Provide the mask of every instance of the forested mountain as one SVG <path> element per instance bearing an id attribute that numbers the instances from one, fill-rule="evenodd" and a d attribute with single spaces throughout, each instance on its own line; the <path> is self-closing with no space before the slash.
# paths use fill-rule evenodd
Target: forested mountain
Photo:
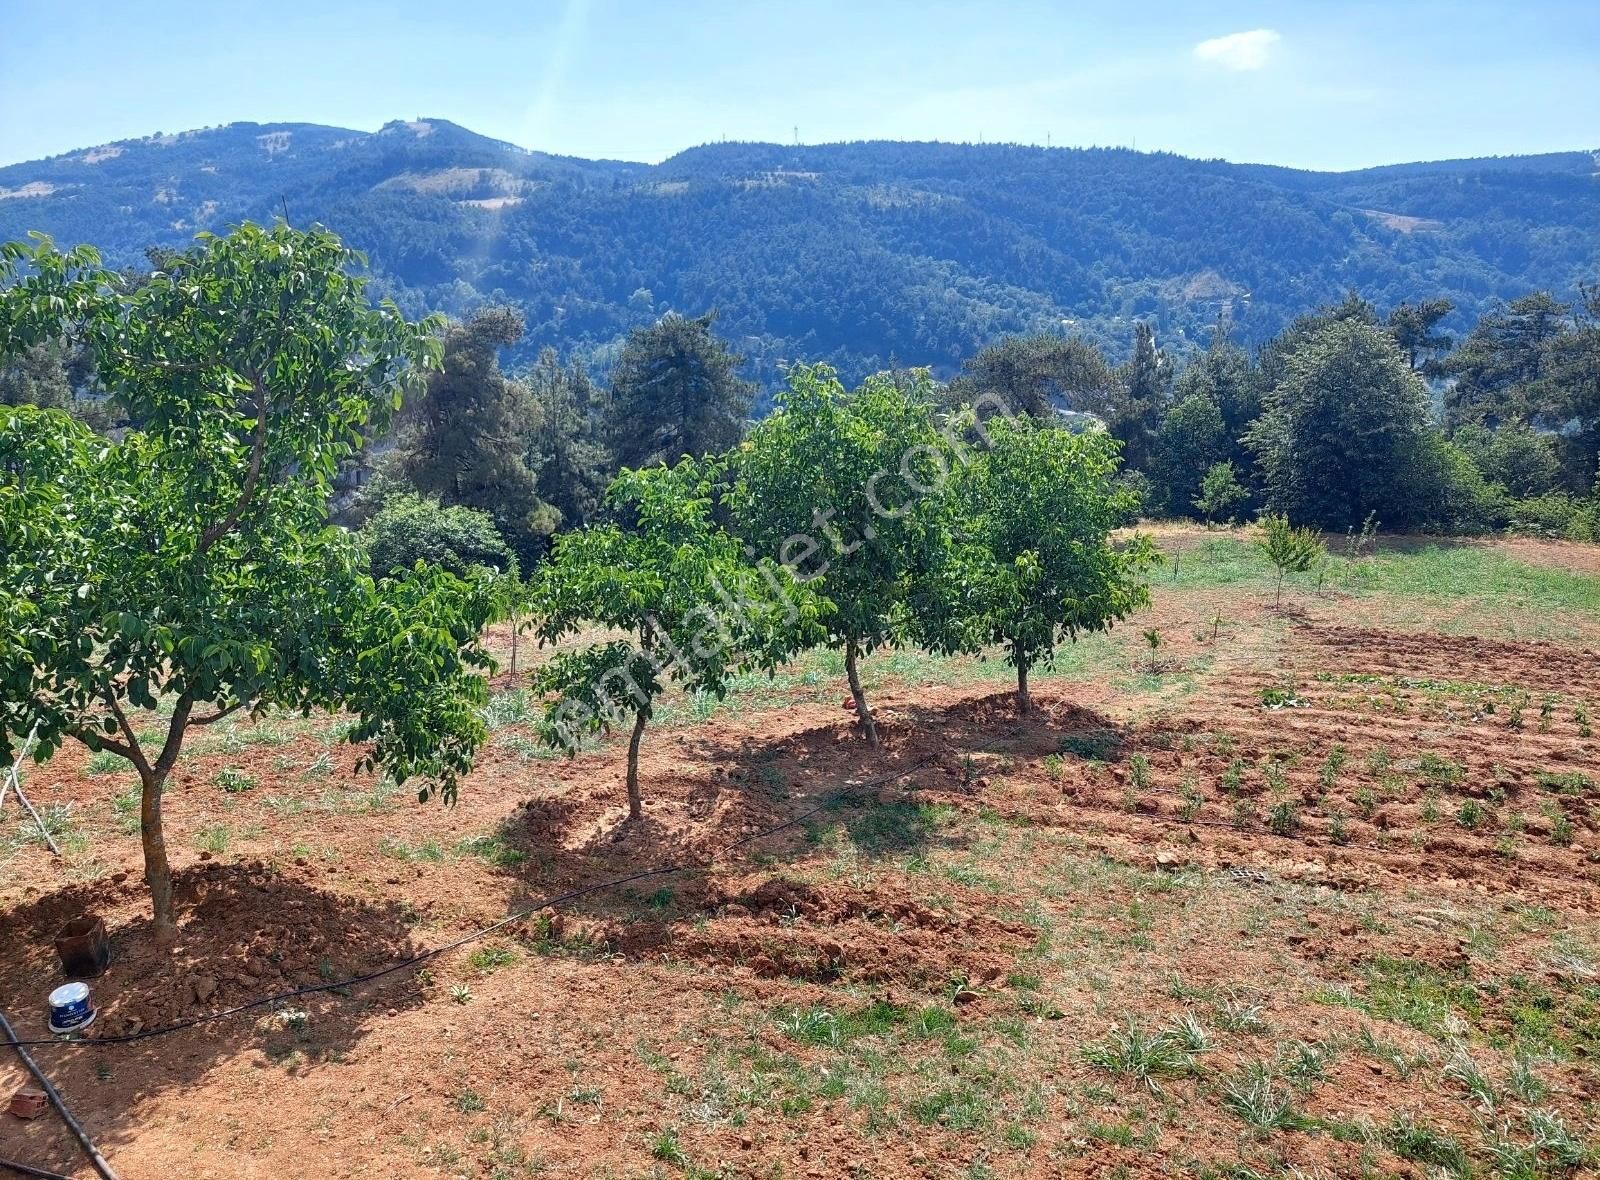
<path id="1" fill-rule="evenodd" d="M 1565 297 L 1600 270 L 1600 181 L 1590 152 L 1404 165 L 1333 174 L 1107 149 L 876 142 L 804 147 L 738 143 L 696 147 L 654 166 L 549 156 L 483 137 L 441 119 L 391 123 L 375 134 L 307 124 L 245 124 L 138 139 L 0 169 L 0 241 L 41 229 L 62 243 L 93 242 L 113 265 L 142 265 L 147 246 L 184 244 L 196 231 L 278 216 L 325 223 L 368 255 L 378 290 L 412 313 L 438 309 L 459 316 L 491 302 L 518 305 L 528 324 L 513 360 L 529 360 L 546 344 L 607 370 L 625 332 L 668 311 L 720 313 L 716 330 L 748 358 L 747 374 L 769 387 L 787 359 L 830 360 L 849 381 L 892 362 L 933 365 L 944 376 L 983 344 L 1007 333 L 1066 325 L 1125 355 L 1136 318 L 1150 321 L 1169 351 L 1202 344 L 1219 313 L 1233 320 L 1235 340 L 1262 342 L 1298 314 L 1357 289 L 1383 309 L 1401 301 L 1445 296 L 1456 306 L 1447 328 L 1463 329 L 1494 304 L 1542 287 Z"/>

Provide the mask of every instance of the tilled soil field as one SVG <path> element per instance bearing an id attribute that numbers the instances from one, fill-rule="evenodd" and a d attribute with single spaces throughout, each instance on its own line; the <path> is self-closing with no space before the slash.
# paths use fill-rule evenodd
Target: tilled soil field
<path id="1" fill-rule="evenodd" d="M 554 761 L 531 742 L 527 696 L 504 677 L 484 760 L 448 811 L 353 775 L 336 720 L 282 720 L 205 735 L 185 758 L 167 802 L 183 925 L 176 953 L 152 946 L 124 774 L 73 750 L 24 779 L 67 847 L 61 863 L 31 844 L 10 805 L 0 829 L 0 999 L 24 1038 L 44 1036 L 43 996 L 61 980 L 50 939 L 67 918 L 92 910 L 111 927 L 115 960 L 95 985 L 97 1036 L 159 1033 L 132 1042 L 34 1050 L 125 1180 L 165 1177 L 1558 1176 L 1591 1174 L 1600 1135 L 1600 741 L 1600 661 L 1591 624 L 1569 618 L 1564 640 L 1510 617 L 1491 634 L 1417 624 L 1462 616 L 1447 599 L 1299 590 L 1278 611 L 1259 587 L 1173 581 L 1127 635 L 1037 686 L 1038 712 L 1020 716 L 998 670 L 927 662 L 879 675 L 884 751 L 864 748 L 828 666 L 812 663 L 723 708 L 689 701 L 646 735 L 646 820 L 622 823 L 620 742 Z M 59 1120 L 0 1117 L 0 1157 L 89 1176 Z M 508 914 L 519 915 L 487 936 L 364 982 L 343 983 L 449 944 Z M 1517 543 L 1517 560 L 1571 563 L 1569 547 Z M 1137 631 L 1151 625 L 1167 636 L 1153 672 Z M 161 1030 L 262 999 L 258 1007 L 170 1033 Z M 0 1073 L 6 1094 L 24 1079 L 11 1059 Z"/>

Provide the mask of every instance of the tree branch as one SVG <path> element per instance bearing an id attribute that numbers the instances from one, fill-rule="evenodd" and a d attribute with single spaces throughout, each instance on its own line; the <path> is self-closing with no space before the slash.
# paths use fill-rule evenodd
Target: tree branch
<path id="1" fill-rule="evenodd" d="M 220 709 L 214 713 L 206 715 L 192 715 L 188 720 L 188 725 L 195 727 L 207 726 L 223 719 L 246 705 L 246 701 L 239 701 Z"/>
<path id="2" fill-rule="evenodd" d="M 186 693 L 178 699 L 168 730 L 167 738 L 153 770 L 155 777 L 162 781 L 175 764 L 180 754 L 190 715 L 193 705 L 193 697 Z"/>
<path id="3" fill-rule="evenodd" d="M 260 376 L 252 373 L 251 381 L 255 391 L 255 423 L 249 467 L 240 496 L 226 518 L 204 530 L 196 551 L 201 555 L 205 554 L 215 543 L 232 530 L 253 497 L 264 463 L 267 435 L 267 393 Z"/>
<path id="4" fill-rule="evenodd" d="M 135 751 L 126 745 L 97 733 L 84 729 L 80 726 L 68 725 L 65 730 L 66 734 L 92 750 L 104 750 L 114 753 L 137 766 Z"/>
<path id="5" fill-rule="evenodd" d="M 92 750 L 107 750 L 135 763 L 135 752 L 128 746 L 105 736 L 97 730 L 68 722 L 63 718 L 62 732 Z M 26 704 L 37 713 L 53 712 L 60 716 L 63 712 L 59 706 L 45 699 L 29 694 Z"/>
<path id="6" fill-rule="evenodd" d="M 148 774 L 151 768 L 134 731 L 112 690 L 108 686 L 103 695 L 126 740 L 125 748 L 128 752 L 125 756 L 144 774 Z"/>

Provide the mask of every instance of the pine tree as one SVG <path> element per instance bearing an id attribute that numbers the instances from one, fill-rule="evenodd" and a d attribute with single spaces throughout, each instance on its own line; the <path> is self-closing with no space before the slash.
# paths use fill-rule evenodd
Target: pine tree
<path id="1" fill-rule="evenodd" d="M 654 325 L 630 333 L 612 376 L 611 395 L 605 421 L 605 435 L 617 464 L 634 469 L 662 462 L 672 463 L 684 455 L 699 457 L 727 450 L 741 439 L 755 389 L 735 371 L 743 361 L 711 332 L 714 314 L 691 318 L 669 313 Z"/>
<path id="2" fill-rule="evenodd" d="M 442 369 L 431 376 L 423 397 L 410 410 L 398 457 L 399 473 L 419 491 L 449 506 L 462 506 L 486 511 L 526 567 L 543 551 L 543 541 L 559 524 L 559 514 L 539 496 L 537 473 L 541 457 L 529 461 L 528 441 L 534 427 L 535 407 L 526 388 L 501 373 L 497 353 L 519 341 L 524 327 L 519 313 L 509 308 L 489 308 L 447 330 Z"/>
<path id="3" fill-rule="evenodd" d="M 580 362 L 564 368 L 553 348 L 544 348 L 525 378 L 534 407 L 534 425 L 530 438 L 530 453 L 541 460 L 537 476 L 537 494 L 559 512 L 563 529 L 577 528 L 588 522 L 601 503 L 613 469 L 609 453 L 599 438 L 603 395 Z"/>
<path id="4" fill-rule="evenodd" d="M 1413 370 L 1432 376 L 1440 372 L 1440 361 L 1433 355 L 1449 351 L 1454 340 L 1449 335 L 1435 331 L 1437 324 L 1454 310 L 1454 304 L 1449 299 L 1423 299 L 1416 304 L 1402 303 L 1391 310 L 1385 324 Z"/>
<path id="5" fill-rule="evenodd" d="M 1288 358 L 1325 328 L 1338 323 L 1350 322 L 1376 327 L 1380 323 L 1376 308 L 1367 300 L 1352 290 L 1340 303 L 1326 305 L 1314 311 L 1299 316 L 1259 349 L 1257 359 L 1258 378 L 1263 395 L 1280 384 L 1286 378 Z"/>
<path id="6" fill-rule="evenodd" d="M 30 405 L 63 410 L 102 434 L 119 421 L 121 411 L 96 391 L 92 359 L 86 348 L 65 346 L 58 341 L 46 341 L 20 350 L 0 365 L 0 405 Z"/>
<path id="7" fill-rule="evenodd" d="M 1563 464 L 1574 487 L 1595 489 L 1600 457 L 1600 286 L 1580 283 L 1570 328 L 1552 343 L 1549 390 L 1550 398 L 1545 417 L 1566 423 L 1562 441 Z"/>
<path id="8" fill-rule="evenodd" d="M 51 343 L 37 343 L 13 356 L 0 370 L 0 405 L 34 405 L 42 408 L 67 409 L 72 401 L 72 391 L 59 347 Z"/>
<path id="9" fill-rule="evenodd" d="M 1214 403 L 1221 413 L 1226 433 L 1234 448 L 1233 460 L 1238 465 L 1247 460 L 1247 454 L 1237 441 L 1261 411 L 1262 383 L 1246 352 L 1228 338 L 1225 325 L 1219 324 L 1206 350 L 1187 364 L 1175 383 L 1174 398 L 1179 403 L 1190 397 L 1202 396 Z"/>
<path id="10" fill-rule="evenodd" d="M 1113 401 L 1117 378 L 1096 346 L 1085 339 L 1042 333 L 1007 337 L 982 349 L 965 363 L 962 373 L 948 385 L 945 399 L 949 405 L 979 405 L 997 398 L 1001 404 L 995 407 L 1009 414 L 1024 414 L 1037 419 L 1050 419 L 1061 409 L 1107 416 Z"/>
<path id="11" fill-rule="evenodd" d="M 1126 468 L 1149 472 L 1155 449 L 1156 435 L 1165 412 L 1171 401 L 1172 364 L 1157 348 L 1153 329 L 1143 321 L 1136 324 L 1133 354 L 1128 363 L 1119 370 L 1121 385 L 1107 423 L 1109 431 L 1123 443 L 1122 459 Z"/>

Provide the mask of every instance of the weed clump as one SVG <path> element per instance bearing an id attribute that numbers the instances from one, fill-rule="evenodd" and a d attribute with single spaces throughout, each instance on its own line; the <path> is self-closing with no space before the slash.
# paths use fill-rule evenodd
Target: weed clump
<path id="1" fill-rule="evenodd" d="M 1088 1064 L 1114 1074 L 1130 1078 L 1153 1093 L 1161 1093 L 1159 1078 L 1187 1074 L 1194 1068 L 1194 1061 L 1181 1036 L 1172 1030 L 1149 1034 L 1130 1019 L 1102 1040 L 1084 1048 L 1083 1057 Z"/>

